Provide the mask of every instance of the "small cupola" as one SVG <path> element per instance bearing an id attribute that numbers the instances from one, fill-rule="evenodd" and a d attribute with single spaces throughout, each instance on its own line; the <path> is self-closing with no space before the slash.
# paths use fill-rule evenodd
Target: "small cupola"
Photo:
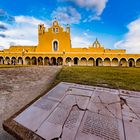
<path id="1" fill-rule="evenodd" d="M 101 48 L 101 45 L 97 38 L 96 39 L 92 46 L 95 48 Z"/>

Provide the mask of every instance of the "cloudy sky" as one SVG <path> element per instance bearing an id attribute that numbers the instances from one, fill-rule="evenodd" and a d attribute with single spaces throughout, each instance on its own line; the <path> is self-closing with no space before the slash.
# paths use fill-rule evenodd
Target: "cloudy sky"
<path id="1" fill-rule="evenodd" d="M 11 45 L 37 45 L 38 40 L 37 39 L 37 27 L 39 23 L 44 23 L 48 27 L 50 26 L 53 19 L 56 18 L 58 19 L 61 25 L 66 26 L 66 24 L 70 24 L 71 28 L 71 33 L 72 43 L 73 47 L 87 47 L 93 43 L 96 38 L 97 38 L 105 48 L 117 49 L 121 48 L 126 49 L 128 53 L 140 53 L 140 0 L 0 0 L 0 49 L 7 48 Z"/>

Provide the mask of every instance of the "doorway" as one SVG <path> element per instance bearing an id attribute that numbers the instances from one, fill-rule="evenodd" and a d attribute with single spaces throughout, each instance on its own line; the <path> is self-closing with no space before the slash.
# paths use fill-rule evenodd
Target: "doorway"
<path id="1" fill-rule="evenodd" d="M 74 58 L 74 65 L 78 65 L 78 58 L 76 58 L 78 57 Z"/>

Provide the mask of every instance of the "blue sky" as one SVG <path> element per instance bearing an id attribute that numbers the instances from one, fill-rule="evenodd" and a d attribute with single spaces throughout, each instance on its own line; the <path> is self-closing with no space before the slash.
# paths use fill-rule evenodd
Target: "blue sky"
<path id="1" fill-rule="evenodd" d="M 72 43 L 73 47 L 87 47 L 93 43 L 97 37 L 101 43 L 105 48 L 109 48 L 113 49 L 120 48 L 126 49 L 128 53 L 140 53 L 140 0 L 33 0 L 35 1 L 29 0 L 0 0 L 0 49 L 7 48 L 11 45 L 37 45 L 37 25 L 40 23 L 44 23 L 47 27 L 51 25 L 52 20 L 56 17 L 59 21 L 61 25 L 66 26 L 67 22 L 71 27 L 71 33 Z"/>

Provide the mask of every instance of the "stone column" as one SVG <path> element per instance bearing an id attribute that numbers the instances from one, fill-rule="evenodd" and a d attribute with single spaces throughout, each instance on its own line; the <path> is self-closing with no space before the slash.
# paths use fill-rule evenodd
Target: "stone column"
<path id="1" fill-rule="evenodd" d="M 112 68 L 112 60 L 110 60 L 110 65 Z"/>
<path id="2" fill-rule="evenodd" d="M 26 65 L 25 58 L 26 57 L 22 57 L 23 63 L 23 65 Z"/>
<path id="3" fill-rule="evenodd" d="M 65 51 L 64 49 L 62 53 L 63 57 L 63 67 L 65 64 Z"/>
<path id="4" fill-rule="evenodd" d="M 104 66 L 104 60 L 100 61 L 102 62 L 102 66 Z"/>
<path id="5" fill-rule="evenodd" d="M 127 65 L 128 68 L 129 66 L 129 61 L 126 61 Z"/>
<path id="6" fill-rule="evenodd" d="M 134 59 L 134 67 L 136 67 L 136 61 Z"/>
<path id="7" fill-rule="evenodd" d="M 45 63 L 44 61 L 44 57 L 43 59 L 43 67 Z"/>

